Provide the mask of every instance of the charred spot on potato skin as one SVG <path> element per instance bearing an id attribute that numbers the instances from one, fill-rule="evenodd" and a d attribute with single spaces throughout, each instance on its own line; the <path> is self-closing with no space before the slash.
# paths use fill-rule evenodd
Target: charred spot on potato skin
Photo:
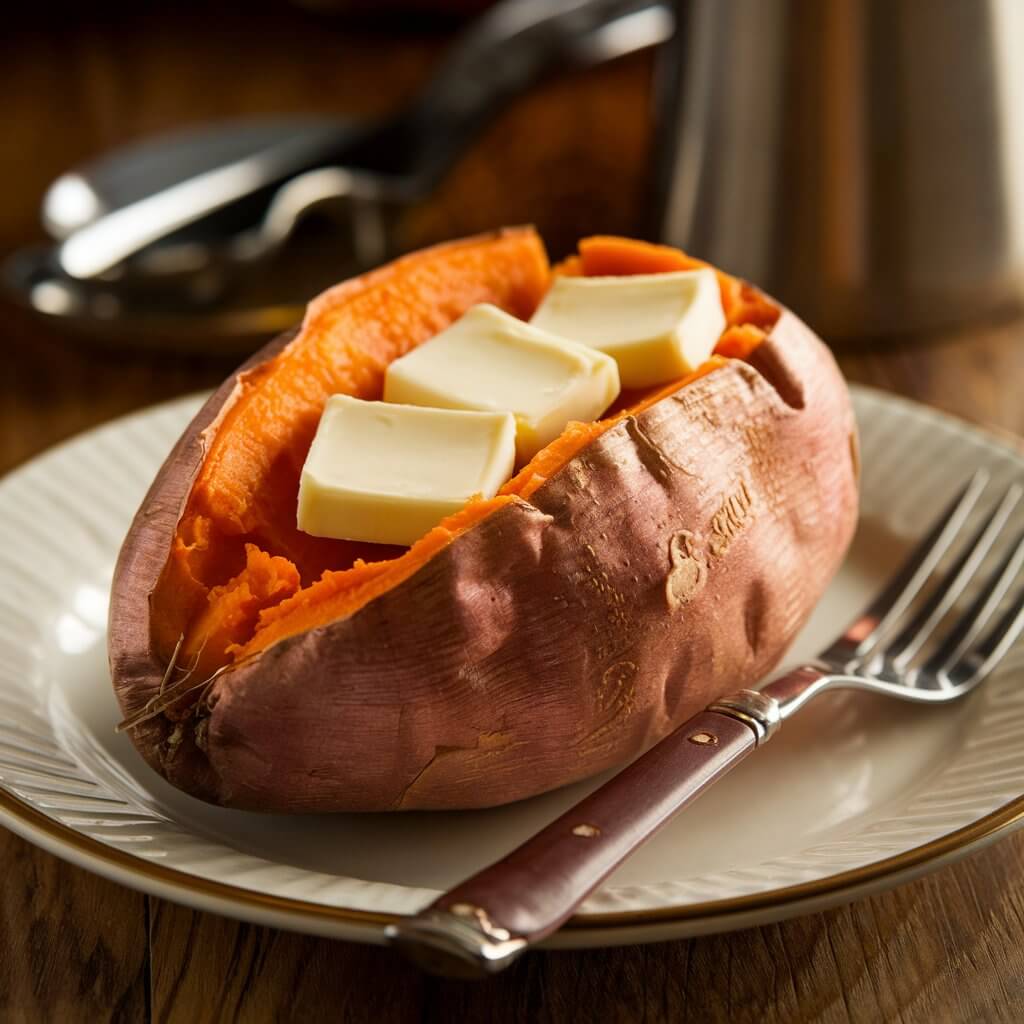
<path id="1" fill-rule="evenodd" d="M 666 599 L 670 610 L 675 611 L 689 602 L 703 589 L 707 578 L 707 562 L 700 545 L 700 537 L 689 530 L 682 530 L 672 535 L 669 541 L 669 553 L 670 567 L 665 586 Z"/>

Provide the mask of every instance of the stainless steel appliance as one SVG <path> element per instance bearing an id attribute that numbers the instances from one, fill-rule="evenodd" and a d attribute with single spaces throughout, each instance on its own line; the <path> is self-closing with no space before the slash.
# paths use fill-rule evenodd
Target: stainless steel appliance
<path id="1" fill-rule="evenodd" d="M 659 176 L 651 218 L 660 237 L 754 281 L 778 296 L 830 339 L 935 328 L 976 318 L 1019 303 L 1024 291 L 1024 61 L 1024 4 L 1017 0 L 683 0 L 677 4 L 677 31 L 663 84 Z"/>

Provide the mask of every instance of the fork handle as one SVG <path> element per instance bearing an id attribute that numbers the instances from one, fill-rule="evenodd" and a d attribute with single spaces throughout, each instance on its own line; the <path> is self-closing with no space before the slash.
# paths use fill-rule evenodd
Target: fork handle
<path id="1" fill-rule="evenodd" d="M 429 971 L 472 977 L 499 971 L 521 953 L 556 930 L 584 900 L 633 851 L 704 790 L 741 761 L 779 725 L 776 703 L 753 691 L 742 691 L 715 703 L 693 717 L 589 796 L 499 861 L 454 888 L 418 914 L 389 926 L 388 940 Z"/>

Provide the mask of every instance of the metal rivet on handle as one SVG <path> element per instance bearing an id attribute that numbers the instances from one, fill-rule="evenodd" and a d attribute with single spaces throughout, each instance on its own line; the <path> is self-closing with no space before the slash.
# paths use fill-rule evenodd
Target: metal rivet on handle
<path id="1" fill-rule="evenodd" d="M 699 732 L 688 737 L 690 742 L 700 745 L 712 745 L 717 743 L 718 739 L 715 735 L 708 732 Z"/>
<path id="2" fill-rule="evenodd" d="M 574 826 L 571 831 L 573 835 L 586 838 L 591 838 L 600 835 L 601 831 L 599 827 L 589 824 L 584 823 Z"/>

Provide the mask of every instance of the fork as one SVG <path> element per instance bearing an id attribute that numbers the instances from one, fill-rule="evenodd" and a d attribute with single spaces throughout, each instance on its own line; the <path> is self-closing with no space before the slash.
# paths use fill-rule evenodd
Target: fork
<path id="1" fill-rule="evenodd" d="M 466 977 L 494 974 L 558 928 L 586 898 L 629 855 L 680 810 L 777 732 L 782 723 L 822 692 L 851 687 L 919 703 L 940 704 L 963 698 L 992 673 L 1024 628 L 1024 588 L 1000 611 L 1024 564 L 1024 530 L 1016 536 L 993 571 L 980 580 L 982 563 L 1007 531 L 1007 525 L 1024 492 L 1021 482 L 1010 485 L 966 543 L 967 522 L 990 481 L 983 469 L 968 481 L 899 571 L 857 619 L 816 658 L 754 689 L 743 689 L 718 699 L 672 732 L 634 762 L 511 853 L 454 888 L 419 913 L 389 925 L 387 940 L 428 971 Z M 958 599 L 976 579 L 981 585 L 964 611 L 954 609 Z M 939 564 L 959 547 L 960 553 L 939 586 L 936 579 Z"/>

